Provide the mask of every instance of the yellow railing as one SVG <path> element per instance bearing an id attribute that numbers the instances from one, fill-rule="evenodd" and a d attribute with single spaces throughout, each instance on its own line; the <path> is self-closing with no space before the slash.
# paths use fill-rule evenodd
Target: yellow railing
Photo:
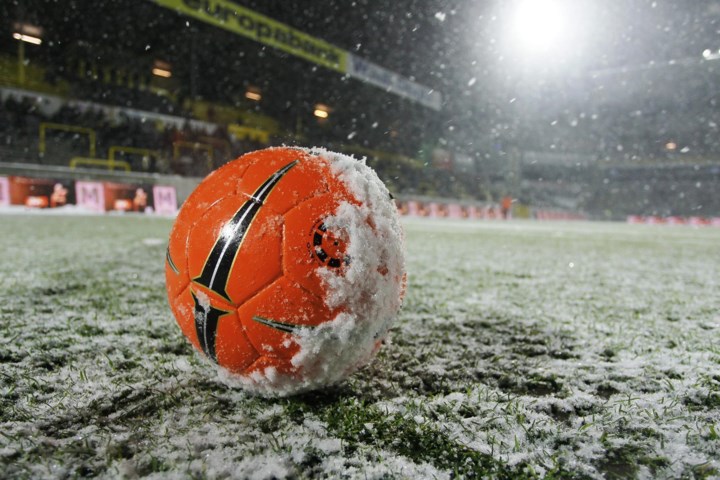
<path id="1" fill-rule="evenodd" d="M 177 160 L 180 156 L 181 149 L 191 150 L 194 152 L 198 150 L 204 150 L 207 154 L 207 161 L 209 170 L 213 170 L 213 161 L 214 149 L 212 145 L 197 142 L 181 141 L 177 141 L 173 143 L 173 160 Z"/>
<path id="2" fill-rule="evenodd" d="M 230 160 L 231 152 L 231 144 L 226 140 L 219 138 L 212 137 L 206 136 L 202 136 L 197 139 L 203 142 L 213 146 L 215 150 L 225 155 L 224 161 Z"/>
<path id="3" fill-rule="evenodd" d="M 188 149 L 193 151 L 202 150 L 206 151 L 209 157 L 212 158 L 214 150 L 212 145 L 197 142 L 181 141 L 177 141 L 173 143 L 173 159 L 176 160 L 179 158 L 181 149 Z"/>
<path id="4" fill-rule="evenodd" d="M 115 160 L 116 153 L 123 153 L 140 155 L 150 157 L 154 157 L 160 160 L 160 152 L 156 150 L 148 149 L 144 148 L 121 146 L 111 146 L 108 151 L 108 158 L 111 160 Z"/>
<path id="5" fill-rule="evenodd" d="M 110 170 L 114 170 L 117 168 L 122 169 L 128 172 L 131 170 L 129 163 L 125 161 L 120 160 L 95 158 L 79 157 L 73 157 L 70 161 L 70 168 L 76 168 L 84 165 L 105 167 Z"/>
<path id="6" fill-rule="evenodd" d="M 228 132 L 233 135 L 239 140 L 244 140 L 246 139 L 259 142 L 265 144 L 269 143 L 270 132 L 262 129 L 249 127 L 235 124 L 228 125 Z"/>
<path id="7" fill-rule="evenodd" d="M 96 157 L 96 134 L 94 130 L 90 128 L 71 125 L 52 123 L 44 122 L 39 125 L 39 151 L 41 155 L 45 155 L 47 146 L 46 143 L 46 132 L 49 130 L 55 130 L 74 133 L 84 134 L 88 136 L 89 144 L 89 153 L 88 157 L 92 158 Z"/>

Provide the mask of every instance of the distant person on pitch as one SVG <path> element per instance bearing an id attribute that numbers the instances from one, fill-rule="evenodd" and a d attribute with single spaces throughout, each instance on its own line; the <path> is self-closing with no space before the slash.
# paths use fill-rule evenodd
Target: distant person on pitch
<path id="1" fill-rule="evenodd" d="M 507 195 L 502 198 L 501 203 L 501 210 L 503 219 L 507 219 L 511 217 L 510 216 L 512 205 L 513 200 L 511 196 Z"/>

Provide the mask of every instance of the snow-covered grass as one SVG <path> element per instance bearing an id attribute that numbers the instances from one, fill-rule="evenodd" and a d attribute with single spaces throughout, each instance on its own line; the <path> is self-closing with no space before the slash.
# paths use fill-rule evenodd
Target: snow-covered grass
<path id="1" fill-rule="evenodd" d="M 333 389 L 279 400 L 255 397 L 226 387 L 183 339 L 166 304 L 164 284 L 164 250 L 172 220 L 140 217 L 0 215 L 0 478 L 65 478 L 78 476 L 180 478 L 440 478 L 464 477 L 531 478 L 710 478 L 720 473 L 720 230 L 614 224 L 493 222 L 405 221 L 409 286 L 405 305 L 386 345 L 375 362 Z"/>

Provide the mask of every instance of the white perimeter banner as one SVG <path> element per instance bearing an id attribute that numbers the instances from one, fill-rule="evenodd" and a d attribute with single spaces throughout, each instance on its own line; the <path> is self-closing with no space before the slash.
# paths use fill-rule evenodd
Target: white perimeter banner
<path id="1" fill-rule="evenodd" d="M 174 215 L 178 212 L 176 189 L 171 186 L 159 186 L 157 185 L 153 187 L 154 204 L 155 212 L 162 215 Z"/>
<path id="2" fill-rule="evenodd" d="M 104 188 L 102 182 L 93 182 L 77 181 L 75 185 L 76 193 L 76 204 L 81 207 L 93 212 L 102 213 L 105 211 L 105 205 Z"/>
<path id="3" fill-rule="evenodd" d="M 438 111 L 441 109 L 442 100 L 442 96 L 439 92 L 417 83 L 398 74 L 348 52 L 347 57 L 346 71 L 349 75 L 381 88 L 388 92 L 398 95 Z"/>

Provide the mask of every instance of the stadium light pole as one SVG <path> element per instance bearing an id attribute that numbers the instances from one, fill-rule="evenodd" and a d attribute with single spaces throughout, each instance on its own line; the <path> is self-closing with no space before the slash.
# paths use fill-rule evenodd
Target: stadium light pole
<path id="1" fill-rule="evenodd" d="M 18 82 L 20 86 L 24 86 L 26 77 L 25 72 L 25 43 L 29 43 L 35 45 L 42 45 L 42 28 L 34 25 L 18 22 L 13 23 L 13 38 L 18 41 Z"/>
<path id="2" fill-rule="evenodd" d="M 24 63 L 25 53 L 24 42 L 21 40 L 19 40 L 18 51 L 18 82 L 21 87 L 23 87 L 25 83 L 25 72 Z"/>

